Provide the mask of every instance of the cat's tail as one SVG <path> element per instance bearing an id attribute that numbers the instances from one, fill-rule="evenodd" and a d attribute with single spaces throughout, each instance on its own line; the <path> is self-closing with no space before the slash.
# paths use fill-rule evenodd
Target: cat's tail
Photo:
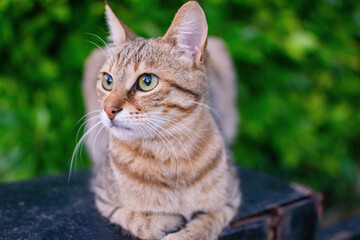
<path id="1" fill-rule="evenodd" d="M 96 88 L 96 84 L 98 76 L 100 69 L 106 60 L 106 57 L 101 49 L 95 49 L 87 59 L 84 69 L 82 88 L 83 90 L 84 100 L 87 116 L 86 118 L 87 122 L 87 129 L 93 129 L 89 133 L 86 142 L 88 151 L 92 159 L 95 166 L 100 163 L 102 159 L 106 154 L 108 142 L 107 132 L 103 127 L 102 129 L 102 124 L 95 125 L 100 121 L 99 116 L 100 106 L 97 100 Z"/>
<path id="2" fill-rule="evenodd" d="M 239 119 L 237 108 L 237 102 L 236 95 L 237 89 L 236 78 L 236 74 L 232 60 L 222 40 L 213 37 L 209 37 L 207 48 L 209 54 L 210 60 L 209 74 L 210 80 L 210 101 L 211 107 L 215 109 L 215 113 L 213 115 L 224 137 L 227 144 L 231 144 L 235 137 L 236 136 Z"/>

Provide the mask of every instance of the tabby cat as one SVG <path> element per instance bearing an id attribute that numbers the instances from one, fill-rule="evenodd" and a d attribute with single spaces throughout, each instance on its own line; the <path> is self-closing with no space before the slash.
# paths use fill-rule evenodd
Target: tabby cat
<path id="1" fill-rule="evenodd" d="M 189 1 L 180 8 L 164 37 L 145 39 L 137 36 L 115 16 L 110 7 L 106 4 L 106 16 L 112 44 L 102 49 L 94 51 L 89 58 L 85 67 L 83 88 L 88 116 L 95 113 L 95 117 L 88 117 L 89 137 L 87 143 L 94 161 L 94 177 L 92 185 L 97 208 L 103 216 L 140 239 L 216 239 L 224 227 L 226 227 L 234 216 L 240 203 L 239 182 L 234 168 L 227 154 L 225 144 L 232 141 L 236 129 L 235 76 L 232 63 L 223 44 L 219 39 L 207 38 L 207 23 L 203 10 L 196 1 Z M 93 131 L 101 125 L 100 131 Z"/>

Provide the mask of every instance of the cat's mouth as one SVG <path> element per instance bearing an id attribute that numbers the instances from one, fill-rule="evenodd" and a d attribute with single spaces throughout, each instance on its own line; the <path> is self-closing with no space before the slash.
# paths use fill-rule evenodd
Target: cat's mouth
<path id="1" fill-rule="evenodd" d="M 112 122 L 111 120 L 110 128 L 114 128 L 119 129 L 130 131 L 133 129 L 129 127 L 118 121 L 114 120 Z"/>

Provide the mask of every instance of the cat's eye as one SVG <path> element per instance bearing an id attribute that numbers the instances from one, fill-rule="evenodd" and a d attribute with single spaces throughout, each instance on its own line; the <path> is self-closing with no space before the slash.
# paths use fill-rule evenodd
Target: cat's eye
<path id="1" fill-rule="evenodd" d="M 114 80 L 113 80 L 112 76 L 106 73 L 104 73 L 102 79 L 102 85 L 105 90 L 110 91 L 112 90 L 114 84 Z"/>
<path id="2" fill-rule="evenodd" d="M 149 91 L 153 89 L 157 86 L 159 78 L 153 74 L 151 74 L 145 73 L 147 74 L 142 74 L 139 78 L 138 82 L 140 90 L 145 91 Z"/>

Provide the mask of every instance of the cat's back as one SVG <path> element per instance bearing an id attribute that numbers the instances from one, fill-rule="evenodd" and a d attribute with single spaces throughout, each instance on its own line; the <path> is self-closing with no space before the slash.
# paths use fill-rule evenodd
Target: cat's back
<path id="1" fill-rule="evenodd" d="M 224 136 L 226 143 L 229 144 L 233 141 L 237 131 L 238 118 L 236 96 L 237 87 L 236 80 L 236 74 L 231 57 L 224 43 L 221 39 L 213 37 L 209 37 L 207 46 L 207 50 L 210 58 L 209 72 L 210 84 L 210 104 L 215 110 L 215 114 L 213 111 L 213 115 Z"/>

